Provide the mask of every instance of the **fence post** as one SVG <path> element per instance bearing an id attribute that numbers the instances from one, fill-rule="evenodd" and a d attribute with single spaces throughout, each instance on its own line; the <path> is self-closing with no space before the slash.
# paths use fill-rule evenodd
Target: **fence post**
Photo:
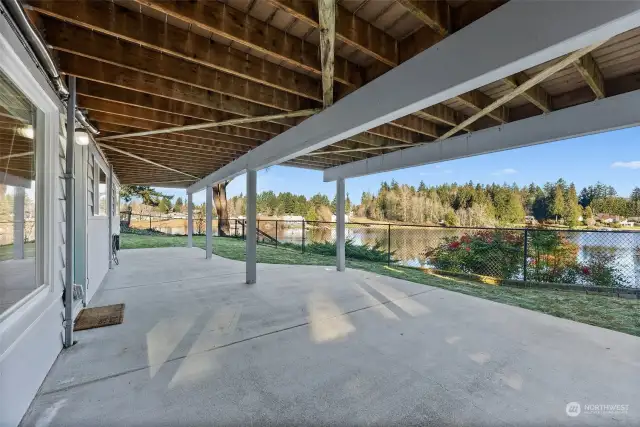
<path id="1" fill-rule="evenodd" d="M 390 266 L 391 262 L 391 224 L 388 224 L 388 252 L 387 256 L 388 260 L 388 266 Z"/>
<path id="2" fill-rule="evenodd" d="M 278 245 L 278 220 L 276 220 L 275 223 L 276 230 L 275 231 L 275 246 L 277 249 Z"/>
<path id="3" fill-rule="evenodd" d="M 150 213 L 149 216 L 149 230 L 152 230 L 152 217 Z"/>
<path id="4" fill-rule="evenodd" d="M 306 252 L 305 251 L 305 221 L 303 218 L 302 225 L 302 253 Z"/>
<path id="5" fill-rule="evenodd" d="M 524 233 L 524 246 L 523 273 L 523 280 L 526 284 L 527 280 L 527 265 L 528 245 L 528 230 L 529 229 L 525 228 Z"/>
<path id="6" fill-rule="evenodd" d="M 245 240 L 246 240 L 245 229 L 245 220 L 243 220 L 241 221 L 242 227 L 242 239 Z"/>
<path id="7" fill-rule="evenodd" d="M 260 223 L 260 221 L 258 218 L 257 223 L 257 227 L 256 238 L 256 242 L 259 242 Z"/>

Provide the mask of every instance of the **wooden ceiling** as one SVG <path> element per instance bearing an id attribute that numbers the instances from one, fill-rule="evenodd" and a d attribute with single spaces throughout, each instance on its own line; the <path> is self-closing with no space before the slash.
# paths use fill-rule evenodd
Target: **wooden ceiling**
<path id="1" fill-rule="evenodd" d="M 101 131 L 101 137 L 247 117 L 274 115 L 323 107 L 321 50 L 317 0 L 246 0 L 204 1 L 106 0 L 50 1 L 27 0 L 25 7 L 34 25 L 42 32 L 63 74 L 77 76 L 78 104 Z M 577 59 L 526 91 L 517 89 L 563 57 L 360 134 L 285 164 L 319 170 L 463 132 L 470 132 L 639 88 L 640 82 L 640 31 L 636 29 L 617 37 Z M 338 0 L 335 12 L 335 50 L 333 98 L 339 99 L 504 4 L 499 1 Z M 122 183 L 188 185 L 300 122 L 305 118 L 281 118 L 267 121 L 100 141 Z M 509 93 L 519 93 L 495 108 L 486 108 Z"/>

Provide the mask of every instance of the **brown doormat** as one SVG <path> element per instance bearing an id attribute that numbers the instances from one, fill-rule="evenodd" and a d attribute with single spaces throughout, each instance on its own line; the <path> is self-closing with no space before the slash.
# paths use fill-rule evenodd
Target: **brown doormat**
<path id="1" fill-rule="evenodd" d="M 78 331 L 114 325 L 121 324 L 123 321 L 124 309 L 125 303 L 99 307 L 82 309 L 75 322 L 74 331 Z"/>

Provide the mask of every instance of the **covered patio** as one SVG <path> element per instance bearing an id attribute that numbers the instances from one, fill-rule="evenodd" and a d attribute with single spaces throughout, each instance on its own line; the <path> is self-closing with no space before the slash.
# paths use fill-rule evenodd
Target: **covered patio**
<path id="1" fill-rule="evenodd" d="M 639 425 L 640 415 L 635 404 L 640 398 L 636 377 L 640 341 L 635 337 L 465 295 L 356 270 L 341 272 L 329 267 L 258 264 L 261 285 L 245 285 L 245 264 L 214 256 L 207 261 L 199 248 L 122 250 L 119 268 L 110 271 L 104 284 L 90 305 L 126 303 L 124 324 L 76 333 L 78 344 L 60 355 L 22 422 L 23 426 L 125 425 L 284 424 L 362 424 L 505 425 L 558 424 L 567 422 L 567 403 L 630 405 L 628 413 L 579 415 L 580 425 Z"/>

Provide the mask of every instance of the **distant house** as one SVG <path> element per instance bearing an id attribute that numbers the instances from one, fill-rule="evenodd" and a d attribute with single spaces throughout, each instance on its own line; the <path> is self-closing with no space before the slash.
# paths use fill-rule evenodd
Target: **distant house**
<path id="1" fill-rule="evenodd" d="M 622 226 L 633 227 L 635 224 L 635 222 L 627 220 L 623 220 L 618 223 Z"/>
<path id="2" fill-rule="evenodd" d="M 331 219 L 332 222 L 336 222 L 337 220 L 337 218 L 335 214 L 332 214 Z M 347 223 L 349 222 L 349 218 L 348 214 L 345 214 L 345 223 Z"/>
<path id="3" fill-rule="evenodd" d="M 623 219 L 619 216 L 617 216 L 606 214 L 597 214 L 595 218 L 596 220 L 597 221 L 606 224 L 610 224 L 615 222 L 619 222 Z"/>

